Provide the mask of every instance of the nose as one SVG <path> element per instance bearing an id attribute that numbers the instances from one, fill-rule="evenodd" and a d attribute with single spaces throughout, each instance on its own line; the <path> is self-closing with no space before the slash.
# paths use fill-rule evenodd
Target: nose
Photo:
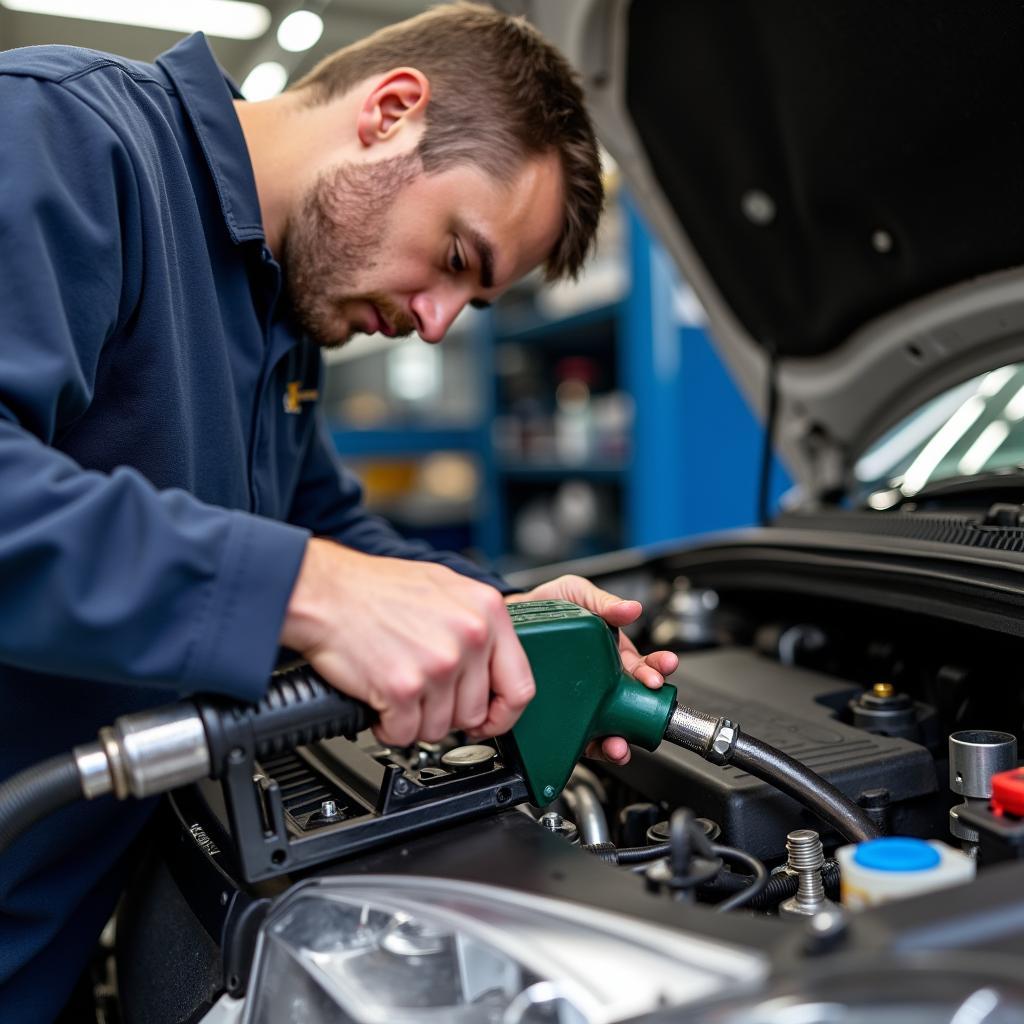
<path id="1" fill-rule="evenodd" d="M 445 291 L 436 290 L 420 292 L 413 297 L 410 304 L 411 310 L 416 321 L 416 331 L 425 342 L 435 343 L 441 341 L 458 315 L 468 302 L 468 297 L 455 291 Z"/>

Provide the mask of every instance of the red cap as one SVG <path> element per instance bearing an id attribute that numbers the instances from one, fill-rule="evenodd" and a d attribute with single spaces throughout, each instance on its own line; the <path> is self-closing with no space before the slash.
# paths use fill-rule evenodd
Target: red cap
<path id="1" fill-rule="evenodd" d="M 1017 768 L 995 774 L 991 778 L 992 793 L 991 802 L 991 809 L 996 815 L 1001 816 L 1008 814 L 1024 818 L 1024 768 Z"/>

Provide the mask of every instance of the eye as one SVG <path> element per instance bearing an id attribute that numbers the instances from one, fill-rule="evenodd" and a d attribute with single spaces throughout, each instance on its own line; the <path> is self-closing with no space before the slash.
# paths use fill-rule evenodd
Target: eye
<path id="1" fill-rule="evenodd" d="M 467 263 L 458 237 L 455 236 L 453 246 L 450 258 L 450 267 L 456 273 L 461 273 L 467 269 Z"/>

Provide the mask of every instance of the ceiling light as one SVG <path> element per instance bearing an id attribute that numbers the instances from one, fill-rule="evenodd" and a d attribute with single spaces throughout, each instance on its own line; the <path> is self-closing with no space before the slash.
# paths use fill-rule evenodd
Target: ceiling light
<path id="1" fill-rule="evenodd" d="M 256 39 L 267 31 L 272 17 L 264 5 L 238 0 L 177 0 L 172 4 L 140 3 L 136 0 L 0 0 L 0 5 L 13 11 L 137 26 L 186 33 L 200 30 L 214 36 L 239 39 Z"/>
<path id="2" fill-rule="evenodd" d="M 256 65 L 248 74 L 241 86 L 241 91 L 246 100 L 255 101 L 268 99 L 280 93 L 288 82 L 288 73 L 284 66 L 277 62 L 270 61 Z"/>
<path id="3" fill-rule="evenodd" d="M 281 23 L 277 31 L 277 40 L 281 48 L 289 52 L 301 52 L 312 48 L 319 40 L 325 27 L 322 18 L 316 13 L 306 10 L 297 10 L 288 15 Z"/>

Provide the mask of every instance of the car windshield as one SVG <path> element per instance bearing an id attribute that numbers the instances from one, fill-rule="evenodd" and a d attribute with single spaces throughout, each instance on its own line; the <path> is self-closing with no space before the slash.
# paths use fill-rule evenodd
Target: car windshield
<path id="1" fill-rule="evenodd" d="M 856 463 L 855 474 L 862 493 L 888 492 L 892 495 L 890 504 L 914 495 L 935 482 L 956 477 L 965 477 L 1024 465 L 1024 363 L 1015 363 L 980 375 L 937 396 L 880 438 Z"/>

